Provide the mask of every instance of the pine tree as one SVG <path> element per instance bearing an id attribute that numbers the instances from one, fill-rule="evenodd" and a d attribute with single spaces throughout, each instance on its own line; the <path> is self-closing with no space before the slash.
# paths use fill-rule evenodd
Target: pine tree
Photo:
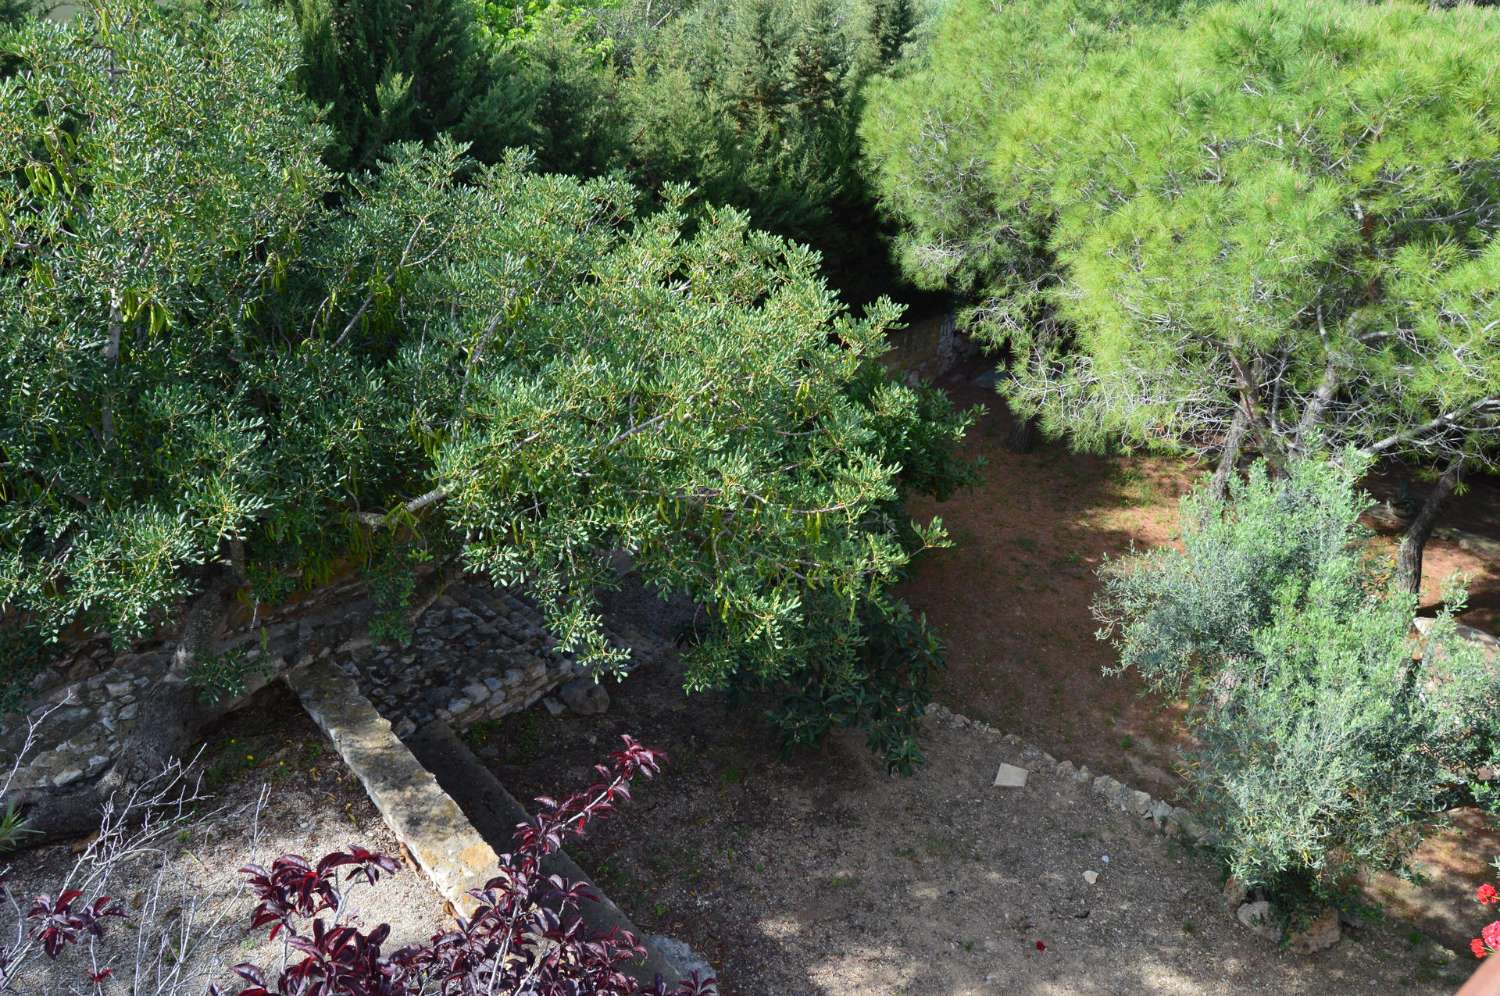
<path id="1" fill-rule="evenodd" d="M 371 169 L 389 142 L 412 139 L 429 141 L 440 133 L 451 132 L 461 140 L 476 140 L 476 153 L 487 159 L 496 157 L 514 131 L 522 127 L 514 104 L 493 94 L 500 71 L 479 37 L 471 0 L 289 0 L 301 34 L 303 61 L 299 72 L 304 91 L 315 103 L 328 105 L 337 141 L 327 157 L 331 165 L 343 170 Z"/>
<path id="2" fill-rule="evenodd" d="M 850 64 L 847 37 L 839 26 L 840 5 L 838 0 L 809 0 L 802 12 L 800 29 L 793 44 L 790 73 L 790 95 L 799 112 L 820 118 L 837 114 L 844 101 Z"/>
<path id="3" fill-rule="evenodd" d="M 906 46 L 912 39 L 918 24 L 918 15 L 912 0 L 875 0 L 872 8 L 870 32 L 875 45 L 880 66 L 891 66 L 899 60 Z"/>
<path id="4" fill-rule="evenodd" d="M 0 0 L 0 30 L 19 24 L 32 12 L 33 5 L 31 0 Z"/>

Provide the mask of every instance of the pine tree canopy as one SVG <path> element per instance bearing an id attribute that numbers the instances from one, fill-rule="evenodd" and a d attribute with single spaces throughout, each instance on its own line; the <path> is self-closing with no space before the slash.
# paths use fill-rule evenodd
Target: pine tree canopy
<path id="1" fill-rule="evenodd" d="M 1117 439 L 1213 451 L 1239 431 L 1274 464 L 1319 448 L 1407 454 L 1429 462 L 1494 459 L 1500 398 L 1500 18 L 1495 10 L 1345 2 L 1293 3 L 1271 0 L 1211 6 L 1096 0 L 1037 0 L 1019 4 L 957 3 L 946 15 L 920 69 L 885 85 L 871 101 L 865 127 L 884 202 L 905 227 L 901 259 L 915 278 L 972 295 L 974 326 L 1011 353 L 1014 405 L 1087 445 Z"/>

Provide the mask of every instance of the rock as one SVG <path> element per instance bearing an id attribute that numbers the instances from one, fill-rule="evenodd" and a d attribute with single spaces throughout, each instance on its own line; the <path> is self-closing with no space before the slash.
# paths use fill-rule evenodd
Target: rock
<path id="1" fill-rule="evenodd" d="M 1150 813 L 1153 800 L 1148 793 L 1138 790 L 1132 790 L 1127 793 L 1122 801 L 1125 808 L 1136 815 L 1144 818 Z"/>
<path id="2" fill-rule="evenodd" d="M 1422 953 L 1429 961 L 1440 963 L 1450 963 L 1458 960 L 1458 954 L 1450 948 L 1436 941 L 1430 941 L 1423 946 Z"/>
<path id="3" fill-rule="evenodd" d="M 1084 879 L 1088 885 L 1094 885 L 1097 881 L 1099 877 L 1098 871 L 1088 870 L 1083 873 Z"/>
<path id="4" fill-rule="evenodd" d="M 555 717 L 560 716 L 566 711 L 564 705 L 553 696 L 546 696 L 540 700 L 549 714 Z"/>
<path id="5" fill-rule="evenodd" d="M 644 939 L 646 945 L 656 950 L 671 966 L 678 978 L 667 982 L 672 983 L 689 980 L 695 973 L 700 980 L 705 980 L 717 974 L 708 962 L 688 945 L 680 940 L 661 935 L 647 935 Z"/>
<path id="6" fill-rule="evenodd" d="M 1331 907 L 1326 909 L 1308 925 L 1292 933 L 1289 942 L 1289 946 L 1295 953 L 1308 954 L 1327 949 L 1340 941 L 1341 935 L 1339 916 L 1336 910 Z"/>
<path id="7" fill-rule="evenodd" d="M 576 714 L 585 716 L 602 714 L 608 710 L 610 703 L 608 692 L 598 682 L 588 678 L 576 678 L 562 685 L 558 691 L 558 696 L 565 705 Z"/>
<path id="8" fill-rule="evenodd" d="M 1025 787 L 1029 773 L 1027 769 L 1018 767 L 1007 763 L 1002 763 L 999 767 L 993 783 L 994 787 L 1011 788 L 1021 788 Z"/>
<path id="9" fill-rule="evenodd" d="M 1278 943 L 1282 937 L 1282 930 L 1275 922 L 1271 903 L 1265 899 L 1244 903 L 1238 907 L 1236 914 L 1238 920 L 1259 936 Z"/>
<path id="10" fill-rule="evenodd" d="M 56 787 L 63 787 L 76 781 L 83 776 L 83 772 L 81 769 L 75 767 L 66 769 L 60 772 L 52 778 L 52 784 Z"/>
<path id="11" fill-rule="evenodd" d="M 465 696 L 475 703 L 481 702 L 489 697 L 490 691 L 487 685 L 479 682 L 467 684 L 463 690 Z"/>
<path id="12" fill-rule="evenodd" d="M 118 714 L 118 719 L 123 722 L 127 722 L 135 719 L 139 711 L 139 703 L 132 702 L 123 707 Z"/>
<path id="13" fill-rule="evenodd" d="M 1158 800 L 1151 807 L 1149 815 L 1158 829 L 1163 829 L 1172 817 L 1174 810 L 1172 806 L 1164 801 Z"/>
<path id="14" fill-rule="evenodd" d="M 1209 836 L 1206 830 L 1193 814 L 1186 810 L 1179 807 L 1174 809 L 1173 818 L 1183 836 L 1194 843 L 1202 842 Z"/>
<path id="15" fill-rule="evenodd" d="M 108 695 L 113 698 L 119 698 L 130 693 L 132 687 L 130 681 L 115 681 L 113 682 L 107 682 L 104 687 Z"/>
<path id="16" fill-rule="evenodd" d="M 1076 770 L 1071 761 L 1063 761 L 1056 766 L 1056 772 L 1061 776 L 1071 778 L 1074 774 Z"/>
<path id="17" fill-rule="evenodd" d="M 1248 900 L 1248 890 L 1237 878 L 1231 875 L 1224 884 L 1222 890 L 1222 896 L 1226 910 L 1236 910 Z"/>

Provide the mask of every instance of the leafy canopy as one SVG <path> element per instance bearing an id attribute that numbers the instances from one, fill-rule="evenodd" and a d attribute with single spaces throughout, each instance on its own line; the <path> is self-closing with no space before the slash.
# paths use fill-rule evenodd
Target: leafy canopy
<path id="1" fill-rule="evenodd" d="M 1500 397 L 1500 252 L 1494 235 L 1500 212 L 1500 19 L 1492 9 L 1433 10 L 1415 4 L 1264 0 L 1216 6 L 1038 0 L 1012 5 L 957 4 L 946 14 L 922 68 L 882 87 L 864 125 L 883 200 L 903 223 L 902 261 L 913 277 L 974 295 L 976 326 L 1014 359 L 1013 404 L 1087 445 L 1118 439 L 1212 451 L 1240 412 L 1258 449 L 1276 463 L 1318 448 L 1491 459 Z"/>
<path id="2" fill-rule="evenodd" d="M 687 233 L 678 189 L 660 211 L 640 217 L 629 184 L 531 173 L 520 154 L 478 167 L 452 142 L 391 146 L 382 170 L 341 189 L 318 157 L 329 135 L 297 95 L 285 20 L 257 10 L 207 16 L 178 32 L 145 0 L 114 0 L 63 25 L 33 23 L 18 36 L 22 71 L 0 83 L 0 208 L 9 221 L 0 248 L 0 448 L 0 606 L 43 642 L 74 621 L 134 640 L 174 617 L 178 603 L 226 572 L 247 579 L 259 599 L 318 582 L 348 563 L 374 570 L 456 562 L 534 593 L 563 642 L 603 666 L 619 661 L 599 630 L 593 591 L 614 581 L 610 553 L 626 549 L 652 585 L 692 596 L 714 620 L 691 656 L 690 686 L 723 687 L 736 673 L 784 687 L 838 690 L 865 684 L 863 619 L 903 617 L 887 590 L 916 544 L 941 541 L 940 526 L 909 528 L 899 518 L 902 461 L 938 484 L 944 463 L 912 454 L 914 440 L 950 453 L 964 424 L 944 402 L 883 379 L 872 365 L 899 310 L 883 301 L 856 321 L 820 281 L 813 252 L 751 229 L 742 213 L 710 211 Z"/>

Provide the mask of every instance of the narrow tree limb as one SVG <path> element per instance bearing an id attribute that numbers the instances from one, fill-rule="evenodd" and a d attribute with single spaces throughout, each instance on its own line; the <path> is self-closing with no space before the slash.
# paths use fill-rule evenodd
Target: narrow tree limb
<path id="1" fill-rule="evenodd" d="M 1438 430 L 1456 425 L 1459 419 L 1489 406 L 1500 406 L 1500 397 L 1486 397 L 1451 412 L 1445 413 L 1417 426 L 1390 435 L 1364 448 L 1360 452 L 1369 455 L 1376 455 L 1403 442 L 1408 441 Z"/>
<path id="2" fill-rule="evenodd" d="M 1262 454 L 1277 474 L 1284 473 L 1284 455 L 1267 429 L 1267 420 L 1259 399 L 1259 382 L 1258 371 L 1253 374 L 1240 357 L 1231 352 L 1228 358 L 1233 372 L 1239 397 L 1239 407 L 1246 420 L 1247 429 L 1255 438 Z"/>
<path id="3" fill-rule="evenodd" d="M 360 521 L 374 528 L 380 528 L 389 524 L 398 512 L 410 515 L 447 498 L 451 492 L 445 487 L 440 486 L 403 504 L 397 509 L 384 514 L 367 512 L 358 516 Z"/>
<path id="4" fill-rule="evenodd" d="M 118 295 L 111 290 L 109 325 L 109 335 L 103 350 L 103 356 L 106 363 L 112 370 L 118 363 L 123 327 L 123 316 Z M 103 393 L 101 408 L 101 432 L 105 442 L 111 441 L 114 435 L 114 427 L 112 411 L 112 388 L 107 385 Z"/>
<path id="5" fill-rule="evenodd" d="M 1306 452 L 1310 436 L 1320 422 L 1340 383 L 1340 378 L 1334 360 L 1330 357 L 1325 368 L 1324 374 L 1307 405 L 1297 425 L 1292 446 L 1293 451 L 1300 454 Z"/>
<path id="6" fill-rule="evenodd" d="M 1461 453 L 1451 460 L 1434 486 L 1429 492 L 1417 514 L 1408 527 L 1398 549 L 1396 568 L 1396 582 L 1406 591 L 1414 593 L 1420 590 L 1424 550 L 1435 525 L 1441 505 L 1454 491 L 1459 482 L 1465 459 Z"/>

